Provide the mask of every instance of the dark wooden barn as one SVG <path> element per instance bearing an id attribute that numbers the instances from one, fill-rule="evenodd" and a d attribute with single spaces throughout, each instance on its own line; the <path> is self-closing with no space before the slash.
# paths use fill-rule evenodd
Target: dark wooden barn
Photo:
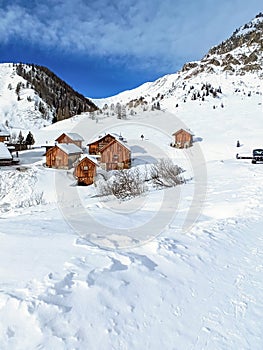
<path id="1" fill-rule="evenodd" d="M 101 149 L 103 148 L 112 141 L 116 139 L 117 138 L 113 135 L 109 133 L 105 135 L 98 138 L 92 142 L 87 145 L 88 147 L 89 145 L 89 154 L 93 155 L 97 155 L 99 154 Z"/>
<path id="2" fill-rule="evenodd" d="M 179 130 L 172 135 L 175 137 L 175 141 L 174 144 L 171 145 L 178 148 L 187 148 L 192 146 L 193 142 L 193 138 L 194 134 L 189 130 L 183 129 L 181 129 Z"/>
<path id="3" fill-rule="evenodd" d="M 65 144 L 74 144 L 79 147 L 82 148 L 82 142 L 84 141 L 82 137 L 79 134 L 75 133 L 64 133 L 58 137 L 55 141 L 60 144 L 62 143 Z"/>
<path id="4" fill-rule="evenodd" d="M 131 164 L 131 151 L 129 147 L 121 141 L 114 139 L 100 150 L 100 166 L 104 169 L 108 171 L 109 170 L 117 170 L 126 169 L 130 168 Z"/>
<path id="5" fill-rule="evenodd" d="M 75 168 L 74 172 L 74 176 L 75 176 L 78 182 L 78 185 L 89 185 L 93 184 L 95 176 L 96 176 L 96 170 L 97 164 L 96 160 L 91 158 L 91 157 L 85 155 L 78 163 Z"/>
<path id="6" fill-rule="evenodd" d="M 74 144 L 57 144 L 46 152 L 46 166 L 51 168 L 64 169 L 69 169 L 73 167 L 75 162 L 79 159 L 82 153 L 82 151 L 79 147 Z"/>

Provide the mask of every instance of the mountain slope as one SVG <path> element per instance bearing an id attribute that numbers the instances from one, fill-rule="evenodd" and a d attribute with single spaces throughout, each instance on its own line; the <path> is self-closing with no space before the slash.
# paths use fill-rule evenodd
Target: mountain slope
<path id="1" fill-rule="evenodd" d="M 81 114 L 83 112 L 90 112 L 96 110 L 97 108 L 93 102 L 74 90 L 66 83 L 58 77 L 47 68 L 42 66 L 32 64 L 28 65 L 19 64 L 16 68 L 16 72 L 30 83 L 35 90 L 50 108 L 55 111 L 54 115 L 57 121 L 69 118 L 77 114 Z"/>
<path id="2" fill-rule="evenodd" d="M 146 83 L 132 90 L 123 92 L 115 96 L 100 100 L 94 100 L 101 108 L 105 103 L 110 104 L 119 102 L 127 105 L 132 101 L 138 101 L 143 99 L 146 105 L 151 106 L 155 104 L 159 101 L 164 109 L 167 104 L 165 100 L 170 99 L 174 100 L 174 104 L 185 102 L 194 99 L 198 101 L 202 101 L 202 96 L 206 100 L 212 96 L 221 98 L 223 95 L 217 91 L 220 87 L 223 94 L 226 92 L 234 93 L 238 90 L 248 93 L 251 89 L 258 93 L 261 93 L 261 81 L 263 74 L 263 14 L 259 13 L 253 20 L 236 30 L 231 37 L 219 45 L 212 48 L 202 60 L 186 63 L 181 70 L 174 74 L 169 74 L 162 77 L 153 82 Z M 203 90 L 209 85 L 208 94 Z M 232 81 L 234 89 L 231 87 Z M 195 85 L 197 81 L 199 86 Z"/>
<path id="3" fill-rule="evenodd" d="M 92 111 L 98 109 L 94 103 L 75 91 L 47 68 L 35 65 L 5 63 L 0 65 L 0 122 L 4 123 L 11 129 L 33 129 L 48 125 L 55 121 L 64 119 L 83 112 Z"/>

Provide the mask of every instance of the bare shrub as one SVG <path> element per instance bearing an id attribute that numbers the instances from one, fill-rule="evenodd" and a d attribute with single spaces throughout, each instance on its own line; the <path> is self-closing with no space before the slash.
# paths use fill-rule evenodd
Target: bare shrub
<path id="1" fill-rule="evenodd" d="M 140 173 L 138 169 L 132 169 L 128 170 L 122 170 L 116 171 L 114 175 L 110 180 L 106 181 L 100 181 L 98 185 L 98 190 L 99 194 L 104 196 L 113 195 L 119 199 L 126 199 L 138 196 L 145 192 L 146 190 L 145 180 Z"/>
<path id="2" fill-rule="evenodd" d="M 181 184 L 185 182 L 184 178 L 180 175 L 185 171 L 177 165 L 176 165 L 169 159 L 161 159 L 155 164 L 151 166 L 150 171 L 150 175 L 154 185 L 157 187 L 173 187 L 177 185 Z"/>
<path id="3" fill-rule="evenodd" d="M 36 193 L 32 193 L 31 196 L 19 202 L 16 206 L 18 208 L 26 208 L 39 205 L 46 203 L 45 202 L 43 198 L 43 192 L 38 192 Z"/>
<path id="4" fill-rule="evenodd" d="M 116 198 L 122 199 L 139 196 L 140 195 L 146 190 L 146 187 L 144 183 L 144 179 L 142 179 L 142 177 L 138 169 L 134 169 L 130 170 L 121 170 L 117 172 L 111 185 L 112 193 Z"/>
<path id="5" fill-rule="evenodd" d="M 97 192 L 99 196 L 108 196 L 112 195 L 112 191 L 111 188 L 110 183 L 106 181 L 106 179 L 101 178 L 97 180 L 96 179 L 96 184 Z"/>

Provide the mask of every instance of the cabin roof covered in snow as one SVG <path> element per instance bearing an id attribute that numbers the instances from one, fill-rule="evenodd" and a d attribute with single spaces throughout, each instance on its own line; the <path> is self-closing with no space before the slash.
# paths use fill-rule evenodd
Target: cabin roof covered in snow
<path id="1" fill-rule="evenodd" d="M 118 139 L 115 139 L 113 140 L 102 148 L 100 151 L 101 152 L 102 152 L 107 148 L 113 144 L 115 142 L 119 143 L 120 144 L 128 150 L 131 151 L 130 147 L 125 143 L 122 141 Z"/>
<path id="2" fill-rule="evenodd" d="M 194 134 L 190 129 L 184 128 L 182 128 L 180 129 L 172 134 L 174 135 L 172 136 L 176 135 L 181 132 L 184 131 L 193 136 L 194 136 Z"/>
<path id="3" fill-rule="evenodd" d="M 62 143 L 55 145 L 64 152 L 69 155 L 72 154 L 81 154 L 83 152 L 81 148 L 80 148 L 74 144 L 67 144 Z"/>
<path id="4" fill-rule="evenodd" d="M 2 142 L 0 142 L 0 159 L 11 160 L 12 158 L 12 157 L 6 145 Z"/>
<path id="5" fill-rule="evenodd" d="M 9 131 L 7 130 L 3 124 L 0 124 L 0 136 L 9 137 L 10 135 Z"/>
<path id="6" fill-rule="evenodd" d="M 86 158 L 88 159 L 96 165 L 98 165 L 98 161 L 97 158 L 94 157 L 86 153 L 84 154 L 82 154 L 79 160 L 80 161 L 81 161 Z"/>
<path id="7" fill-rule="evenodd" d="M 65 132 L 57 138 L 56 141 L 63 135 L 67 135 L 68 137 L 74 141 L 84 141 L 83 137 L 78 134 L 78 133 Z"/>
<path id="8" fill-rule="evenodd" d="M 101 140 L 105 137 L 109 135 L 110 137 L 111 135 L 114 139 L 118 138 L 118 135 L 113 133 L 105 133 L 104 135 L 100 135 L 92 140 L 92 141 L 87 144 L 88 145 L 92 144 Z"/>

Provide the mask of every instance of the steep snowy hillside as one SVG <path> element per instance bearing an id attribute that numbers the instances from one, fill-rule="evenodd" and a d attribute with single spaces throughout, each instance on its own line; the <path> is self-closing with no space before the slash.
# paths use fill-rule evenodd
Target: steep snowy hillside
<path id="1" fill-rule="evenodd" d="M 38 107 L 42 105 L 45 106 L 44 102 L 29 85 L 27 81 L 16 73 L 16 67 L 11 64 L 0 64 L 0 122 L 4 124 L 10 128 L 10 130 L 15 129 L 32 129 L 39 128 L 45 125 L 49 125 L 52 120 L 52 112 L 46 113 L 45 119 Z"/>
<path id="2" fill-rule="evenodd" d="M 55 121 L 70 117 L 74 115 L 84 112 L 96 110 L 97 108 L 93 103 L 80 94 L 75 91 L 53 73 L 44 67 L 33 65 L 4 63 L 0 65 L 0 122 L 10 128 L 10 133 L 13 129 L 22 130 L 20 129 L 33 130 L 48 125 Z"/>

